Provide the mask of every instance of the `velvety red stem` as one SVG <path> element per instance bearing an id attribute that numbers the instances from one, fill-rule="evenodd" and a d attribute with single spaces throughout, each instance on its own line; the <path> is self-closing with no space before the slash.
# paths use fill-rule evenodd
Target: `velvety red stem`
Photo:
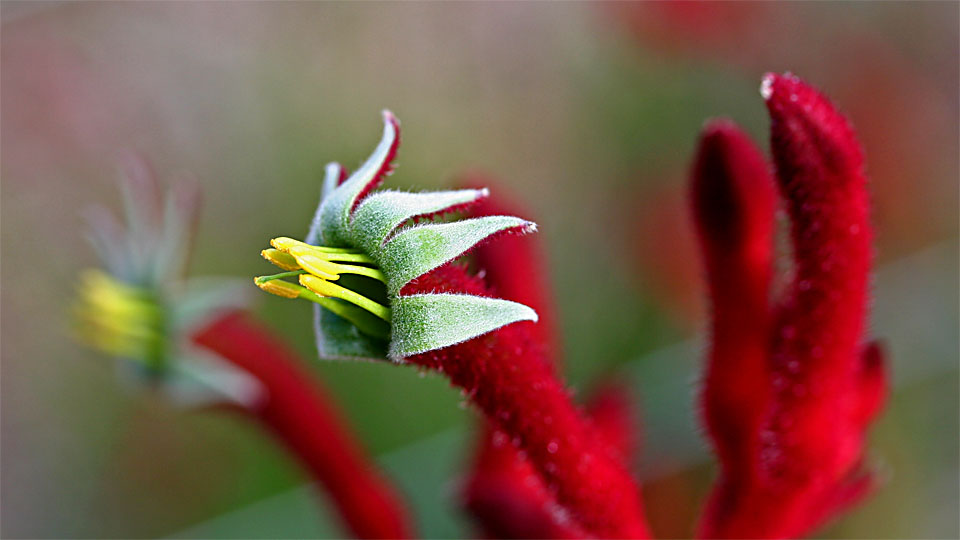
<path id="1" fill-rule="evenodd" d="M 495 241 L 482 243 L 471 252 L 479 274 L 495 296 L 524 304 L 538 312 L 539 322 L 524 322 L 533 338 L 545 348 L 544 355 L 558 371 L 562 364 L 562 345 L 558 337 L 555 306 L 552 297 L 548 262 L 540 244 L 539 237 L 534 235 L 504 235 Z M 460 180 L 462 187 L 478 189 L 492 186 L 491 195 L 474 203 L 469 212 L 470 217 L 501 215 L 517 216 L 527 219 L 533 218 L 527 210 L 502 195 L 504 189 L 485 176 L 474 172 Z"/>
<path id="2" fill-rule="evenodd" d="M 543 357 L 543 349 L 523 325 L 513 324 L 463 343 L 411 357 L 406 361 L 445 373 L 485 415 L 490 422 L 508 436 L 510 443 L 522 450 L 560 506 L 569 513 L 569 517 L 591 535 L 603 537 L 641 538 L 650 535 L 643 515 L 640 493 L 623 462 L 610 452 L 593 427 L 573 404 L 566 389 L 553 374 L 549 360 Z M 420 292 L 455 292 L 479 295 L 490 295 L 485 283 L 458 265 L 445 265 L 405 286 L 401 294 L 414 294 Z"/>
<path id="3" fill-rule="evenodd" d="M 264 388 L 266 394 L 259 407 L 248 412 L 259 420 L 301 464 L 328 494 L 346 525 L 358 538 L 408 538 L 412 535 L 409 517 L 392 487 L 380 476 L 372 462 L 344 424 L 334 405 L 321 391 L 315 380 L 299 368 L 297 355 L 263 328 L 242 314 L 232 313 L 216 320 L 194 336 L 194 341 L 255 377 Z"/>
<path id="4" fill-rule="evenodd" d="M 494 538 L 584 538 L 586 533 L 562 513 L 537 472 L 512 444 L 505 444 L 509 439 L 504 432 L 485 425 L 478 434 L 477 453 L 464 489 L 464 505 L 487 537 Z M 536 237 L 527 235 L 507 235 L 495 241 L 482 244 L 471 253 L 477 272 L 497 297 L 522 303 L 536 310 L 541 319 L 536 323 L 526 321 L 514 324 L 525 326 L 533 343 L 537 343 L 543 352 L 540 356 L 555 368 L 559 367 L 559 345 L 554 329 L 553 308 L 546 279 L 547 267 Z M 513 215 L 530 218 L 526 212 L 508 203 L 502 195 L 503 188 L 491 189 L 494 194 L 476 203 L 470 210 L 470 216 Z M 469 188 L 479 188 L 495 184 L 486 176 L 473 173 L 460 180 L 460 185 Z"/>
<path id="5" fill-rule="evenodd" d="M 489 538 L 585 538 L 590 536 L 560 510 L 554 497 L 545 487 L 543 481 L 534 468 L 509 441 L 509 437 L 503 431 L 486 428 L 482 434 L 481 443 L 465 488 L 465 505 Z M 609 452 L 628 464 L 633 448 L 633 419 L 631 415 L 627 388 L 608 382 L 597 389 L 585 408 L 602 442 L 606 444 Z"/>
<path id="6" fill-rule="evenodd" d="M 505 539 L 520 538 L 532 539 L 543 538 L 585 538 L 590 536 L 560 508 L 553 495 L 547 489 L 539 474 L 510 441 L 510 437 L 503 431 L 484 426 L 479 439 L 477 452 L 464 488 L 464 506 L 479 526 L 485 537 Z"/>

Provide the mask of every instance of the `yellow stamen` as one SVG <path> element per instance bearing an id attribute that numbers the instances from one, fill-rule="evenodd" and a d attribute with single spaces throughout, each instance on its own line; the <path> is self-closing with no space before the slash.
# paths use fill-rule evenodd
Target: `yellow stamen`
<path id="1" fill-rule="evenodd" d="M 301 268 L 318 277 L 329 280 L 338 280 L 340 271 L 338 265 L 315 255 L 310 252 L 299 249 L 293 249 L 291 254 L 295 257 L 297 262 Z"/>
<path id="2" fill-rule="evenodd" d="M 299 280 L 302 285 L 319 295 L 325 297 L 339 298 L 363 308 L 380 318 L 389 322 L 391 318 L 391 313 L 390 309 L 356 292 L 338 285 L 309 274 L 304 274 L 299 276 Z"/>
<path id="3" fill-rule="evenodd" d="M 75 330 L 82 341 L 107 353 L 139 360 L 153 368 L 162 368 L 165 336 L 164 331 L 165 322 L 162 308 L 148 291 L 123 283 L 100 271 L 92 270 L 84 273 L 81 277 L 78 301 L 74 308 Z"/>
<path id="4" fill-rule="evenodd" d="M 266 249 L 261 251 L 261 255 L 267 260 L 273 264 L 285 270 L 297 270 L 300 268 L 293 256 L 277 249 Z"/>
<path id="5" fill-rule="evenodd" d="M 303 288 L 280 279 L 268 280 L 264 280 L 262 276 L 254 279 L 255 284 L 264 291 L 281 297 L 293 299 L 299 297 Z"/>
<path id="6" fill-rule="evenodd" d="M 256 286 L 269 293 L 286 298 L 303 298 L 319 304 L 332 312 L 349 320 L 365 333 L 379 337 L 389 337 L 389 325 L 391 309 L 357 292 L 332 282 L 338 281 L 342 274 L 353 274 L 367 277 L 385 284 L 386 278 L 373 259 L 359 250 L 348 248 L 331 248 L 323 246 L 315 246 L 287 237 L 276 237 L 269 242 L 274 248 L 261 251 L 262 256 L 275 265 L 288 271 L 280 274 L 255 278 Z M 300 285 L 284 282 L 281 278 L 299 276 Z"/>

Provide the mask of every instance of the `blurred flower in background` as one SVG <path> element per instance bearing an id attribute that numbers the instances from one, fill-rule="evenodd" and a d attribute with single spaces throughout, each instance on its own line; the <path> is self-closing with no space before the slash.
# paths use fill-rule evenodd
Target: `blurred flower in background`
<path id="1" fill-rule="evenodd" d="M 688 536 L 714 473 L 694 422 L 692 380 L 700 371 L 704 318 L 685 305 L 705 294 L 697 259 L 677 255 L 688 240 L 666 241 L 688 219 L 681 194 L 698 132 L 707 116 L 730 115 L 759 140 L 767 125 L 755 83 L 762 72 L 794 70 L 824 89 L 857 125 L 873 186 L 878 252 L 872 333 L 889 337 L 893 397 L 872 435 L 871 451 L 889 470 L 888 484 L 876 496 L 821 534 L 827 537 L 956 537 L 958 500 L 957 289 L 958 5 L 947 3 L 748 3 L 669 7 L 665 4 L 400 4 L 2 3 L 2 160 L 2 455 L 3 536 L 339 536 L 332 516 L 317 515 L 311 492 L 283 454 L 246 424 L 183 414 L 117 388 L 114 372 L 97 354 L 77 348 L 69 337 L 68 305 L 79 270 L 98 264 L 80 237 L 82 207 L 111 198 L 114 187 L 107 179 L 117 148 L 148 148 L 161 170 L 182 167 L 197 173 L 209 198 L 192 267 L 199 274 L 256 275 L 263 267 L 256 254 L 263 239 L 280 234 L 298 237 L 316 199 L 323 163 L 338 157 L 350 168 L 367 155 L 367 124 L 355 121 L 387 106 L 409 120 L 402 187 L 438 188 L 458 171 L 479 165 L 512 182 L 506 187 L 538 217 L 555 286 L 567 371 L 575 388 L 611 370 L 627 383 L 644 418 L 642 479 L 653 530 L 663 537 Z M 474 532 L 446 494 L 465 467 L 471 414 L 455 406 L 462 398 L 441 380 L 374 364 L 314 365 L 372 451 L 410 497 L 423 536 L 466 537 Z M 314 356 L 308 305 L 265 301 L 255 309 L 303 355 Z M 710 16 L 657 14 L 675 9 L 708 11 Z M 603 270 L 602 278 L 584 273 L 584 260 Z M 277 197 L 278 190 L 315 196 Z"/>

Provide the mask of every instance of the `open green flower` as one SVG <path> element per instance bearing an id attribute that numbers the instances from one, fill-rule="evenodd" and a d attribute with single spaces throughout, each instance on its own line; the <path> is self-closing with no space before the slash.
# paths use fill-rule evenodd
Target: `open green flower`
<path id="1" fill-rule="evenodd" d="M 385 358 L 400 362 L 405 357 L 453 345 L 522 320 L 537 321 L 537 313 L 525 305 L 501 299 L 461 294 L 404 294 L 404 286 L 419 277 L 454 260 L 491 236 L 508 232 L 525 233 L 536 231 L 534 223 L 512 216 L 491 216 L 441 223 L 412 224 L 413 220 L 457 210 L 486 196 L 487 190 L 467 190 L 415 193 L 388 190 L 371 192 L 390 173 L 399 143 L 399 123 L 389 111 L 384 111 L 384 131 L 382 140 L 367 161 L 347 179 L 339 164 L 328 164 L 320 204 L 304 243 L 285 237 L 276 238 L 262 256 L 287 272 L 256 278 L 256 284 L 268 292 L 290 298 L 305 298 L 318 304 L 315 311 L 317 342 L 321 358 Z M 299 285 L 280 279 L 297 276 Z"/>

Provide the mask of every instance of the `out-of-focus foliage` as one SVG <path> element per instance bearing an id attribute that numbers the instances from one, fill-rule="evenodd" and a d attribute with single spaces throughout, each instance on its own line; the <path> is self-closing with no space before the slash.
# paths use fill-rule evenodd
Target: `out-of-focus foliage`
<path id="1" fill-rule="evenodd" d="M 577 390 L 601 373 L 617 370 L 634 382 L 644 421 L 641 472 L 654 529 L 662 536 L 689 535 L 713 470 L 690 412 L 702 357 L 702 290 L 682 193 L 697 133 L 708 116 L 732 115 L 762 142 L 767 126 L 757 89 L 762 72 L 793 70 L 828 93 L 858 127 L 873 184 L 879 247 L 873 334 L 889 337 L 895 384 L 893 399 L 873 435 L 873 454 L 890 475 L 876 497 L 822 533 L 830 537 L 951 537 L 957 535 L 957 327 L 958 5 L 950 3 L 768 3 L 718 4 L 713 14 L 649 4 L 43 3 L 3 2 L 2 9 L 2 361 L 2 534 L 6 536 L 340 535 L 314 512 L 298 471 L 272 443 L 246 424 L 221 415 L 178 412 L 151 395 L 125 393 L 105 361 L 69 341 L 66 302 L 78 271 L 96 261 L 80 235 L 82 209 L 93 202 L 120 206 L 114 191 L 116 153 L 125 148 L 143 151 L 163 171 L 190 170 L 206 193 L 193 272 L 253 276 L 264 269 L 256 253 L 274 235 L 302 237 L 319 194 L 323 163 L 336 159 L 353 169 L 377 140 L 376 112 L 387 106 L 407 122 L 394 188 L 445 189 L 460 171 L 479 167 L 498 177 L 532 209 L 548 248 L 566 345 L 567 373 Z M 407 489 L 427 536 L 471 536 L 471 530 L 453 508 L 451 492 L 468 455 L 461 451 L 473 418 L 443 381 L 385 364 L 316 364 L 315 371 L 339 397 L 360 434 Z M 307 357 L 314 357 L 310 305 L 263 297 L 256 310 Z"/>

